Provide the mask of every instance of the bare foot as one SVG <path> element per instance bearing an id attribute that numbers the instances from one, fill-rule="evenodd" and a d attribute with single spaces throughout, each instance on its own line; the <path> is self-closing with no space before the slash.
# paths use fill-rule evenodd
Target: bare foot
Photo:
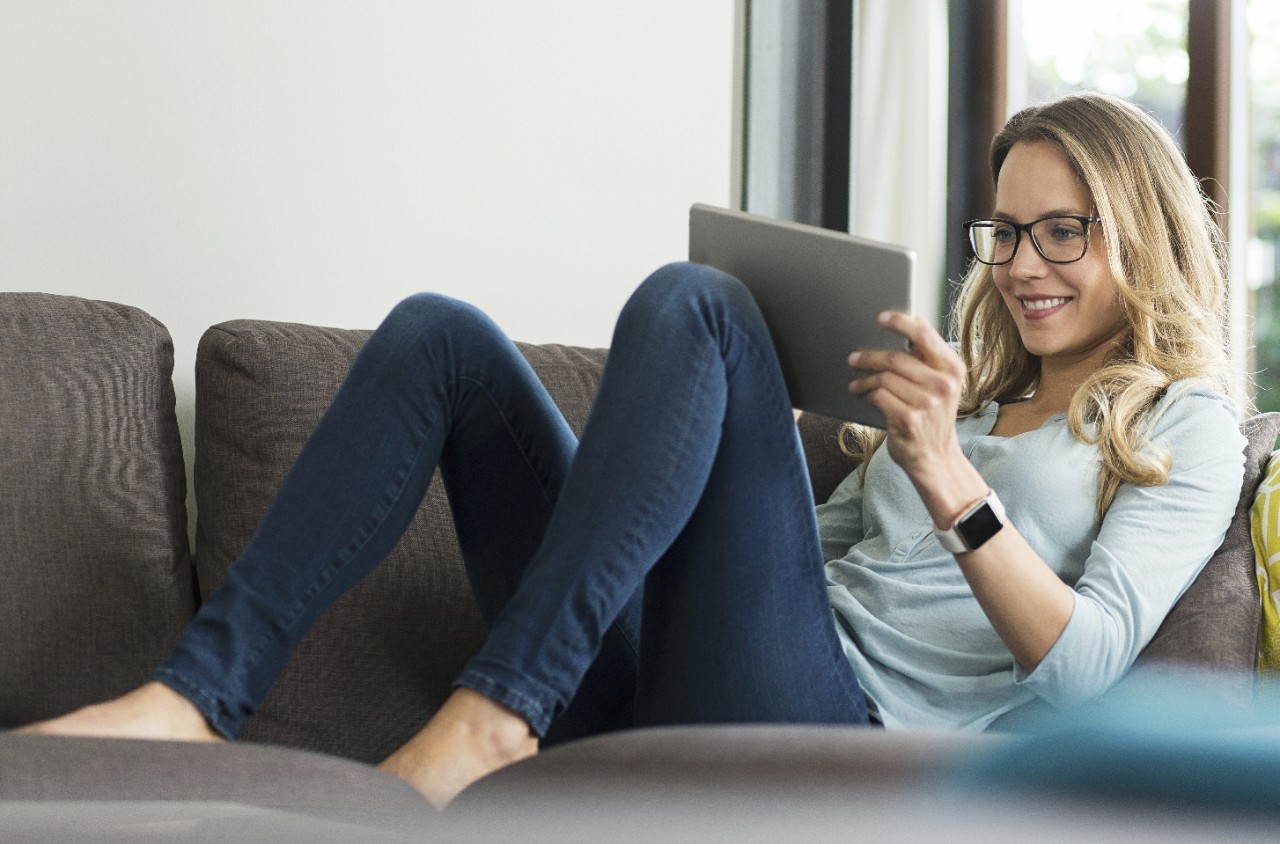
<path id="1" fill-rule="evenodd" d="M 192 703 L 168 687 L 158 682 L 151 682 L 119 698 L 80 709 L 60 717 L 21 728 L 15 732 L 32 734 L 210 742 L 226 741 L 223 737 L 213 730 L 203 715 Z"/>
<path id="2" fill-rule="evenodd" d="M 438 809 L 442 809 L 465 788 L 485 775 L 512 763 L 537 754 L 538 740 L 530 734 L 527 722 L 510 710 L 467 688 L 458 688 L 440 710 L 415 737 L 378 766 L 407 781 L 418 790 Z"/>

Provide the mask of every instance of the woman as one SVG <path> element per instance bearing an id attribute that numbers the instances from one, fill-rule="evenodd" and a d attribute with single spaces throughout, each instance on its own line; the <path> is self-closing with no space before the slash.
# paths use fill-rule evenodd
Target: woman
<path id="1" fill-rule="evenodd" d="M 1148 116 L 1121 101 L 1081 94 L 1018 114 L 992 144 L 997 204 L 991 219 L 969 224 L 977 258 L 959 299 L 959 355 L 922 319 L 889 312 L 881 320 L 911 343 L 911 352 L 855 351 L 850 386 L 885 411 L 889 430 L 867 445 L 865 467 L 815 511 L 786 392 L 759 313 L 737 280 L 704 267 L 673 264 L 648 279 L 623 310 L 591 417 L 578 444 L 509 340 L 472 308 L 437 297 L 414 297 L 398 307 L 371 338 L 243 555 L 148 684 L 124 697 L 36 727 L 39 731 L 202 739 L 234 736 L 318 614 L 383 558 L 409 522 L 437 463 L 449 492 L 468 572 L 490 635 L 443 707 L 413 739 L 384 763 L 440 807 L 477 778 L 555 741 L 633 724 L 763 721 L 983 728 L 1040 702 L 1052 705 L 1097 695 L 1121 676 L 1222 539 L 1238 494 L 1243 456 L 1223 338 L 1225 288 L 1215 225 L 1175 146 Z"/>

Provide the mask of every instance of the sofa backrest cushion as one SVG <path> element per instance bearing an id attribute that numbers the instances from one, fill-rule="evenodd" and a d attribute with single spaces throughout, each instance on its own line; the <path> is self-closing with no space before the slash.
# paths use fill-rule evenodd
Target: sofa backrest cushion
<path id="1" fill-rule="evenodd" d="M 4 293 L 0 295 L 0 567 L 0 729 L 48 717 L 125 692 L 143 682 L 164 656 L 193 611 L 192 575 L 187 540 L 184 467 L 172 386 L 173 348 L 166 328 L 137 308 L 48 294 Z"/>

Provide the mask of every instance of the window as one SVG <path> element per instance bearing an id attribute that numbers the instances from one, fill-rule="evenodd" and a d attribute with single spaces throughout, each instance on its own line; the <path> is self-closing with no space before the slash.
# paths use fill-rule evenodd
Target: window
<path id="1" fill-rule="evenodd" d="M 1066 15 L 1061 4 L 1012 0 L 1009 10 L 1010 31 L 1009 56 L 1008 115 L 1031 103 L 1050 99 L 1076 89 L 1092 89 L 1119 96 L 1145 107 L 1181 142 L 1188 75 L 1187 29 L 1189 0 L 1074 0 Z"/>
<path id="2" fill-rule="evenodd" d="M 1280 54 L 1275 47 L 1280 41 L 1280 7 L 1272 0 L 1249 0 L 1246 9 L 1247 86 L 1243 92 L 1249 100 L 1245 111 L 1247 125 L 1238 128 L 1248 132 L 1248 172 L 1249 218 L 1248 241 L 1243 270 L 1245 284 L 1252 300 L 1254 339 L 1254 370 L 1257 389 L 1256 402 L 1259 410 L 1280 411 L 1280 286 L 1277 282 L 1277 259 L 1280 241 Z"/>

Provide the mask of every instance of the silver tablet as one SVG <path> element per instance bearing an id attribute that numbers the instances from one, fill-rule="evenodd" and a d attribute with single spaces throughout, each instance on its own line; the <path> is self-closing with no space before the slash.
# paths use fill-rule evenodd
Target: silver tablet
<path id="1" fill-rule="evenodd" d="M 712 266 L 738 277 L 748 288 L 761 309 L 772 338 L 794 408 L 881 428 L 886 425 L 882 413 L 865 399 L 847 390 L 855 374 L 847 365 L 848 353 L 863 348 L 903 348 L 903 338 L 879 326 L 877 315 L 888 309 L 910 312 L 914 253 L 909 249 L 812 226 L 697 204 L 690 209 L 689 260 Z"/>

